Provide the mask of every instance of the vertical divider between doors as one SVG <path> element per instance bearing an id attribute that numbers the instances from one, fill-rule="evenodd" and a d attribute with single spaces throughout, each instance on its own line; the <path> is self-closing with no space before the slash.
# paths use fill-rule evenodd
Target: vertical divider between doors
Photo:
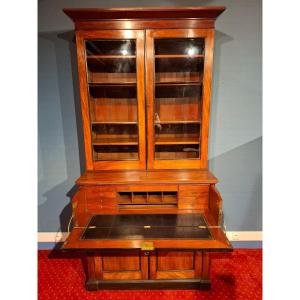
<path id="1" fill-rule="evenodd" d="M 146 134 L 145 130 L 146 126 L 145 119 L 145 75 L 144 77 L 145 71 L 145 41 L 144 43 L 145 38 L 143 29 L 137 32 L 136 44 L 137 70 L 137 89 L 138 121 L 139 143 L 139 159 L 140 165 L 142 169 L 146 169 Z"/>
<path id="2" fill-rule="evenodd" d="M 153 122 L 154 88 L 154 59 L 153 55 L 154 51 L 154 43 L 153 39 L 152 30 L 146 30 L 146 48 L 145 46 L 146 58 L 145 62 L 146 68 L 146 97 L 147 101 L 146 105 L 147 109 L 147 137 L 148 135 L 147 144 L 147 169 L 153 169 L 154 151 L 154 131 Z"/>
<path id="3" fill-rule="evenodd" d="M 147 46 L 146 40 L 146 36 L 147 30 L 145 29 L 143 30 L 144 38 L 144 80 L 144 91 L 145 103 L 144 107 L 145 113 L 145 137 L 149 136 L 148 135 L 148 105 L 147 86 L 147 82 L 146 78 L 147 74 L 147 51 L 146 44 Z M 148 168 L 148 140 L 146 137 L 145 142 L 146 151 L 145 153 L 146 167 L 146 171 Z"/>

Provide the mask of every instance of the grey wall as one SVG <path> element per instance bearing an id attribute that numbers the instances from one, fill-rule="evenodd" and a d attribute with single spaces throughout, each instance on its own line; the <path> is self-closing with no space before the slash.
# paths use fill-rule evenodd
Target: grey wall
<path id="1" fill-rule="evenodd" d="M 261 150 L 262 146 L 261 131 L 262 123 L 261 108 L 261 0 L 192 1 L 163 1 L 151 0 L 151 6 L 225 5 L 227 9 L 216 22 L 216 39 L 210 137 L 209 150 L 210 168 L 220 181 L 218 185 L 224 200 L 225 223 L 228 230 L 236 231 L 249 230 L 261 230 L 262 224 Z M 39 210 L 38 231 L 65 231 L 70 215 L 69 197 L 74 191 L 74 181 L 84 169 L 82 137 L 79 102 L 76 62 L 74 58 L 75 51 L 72 36 L 73 24 L 62 12 L 62 7 L 107 7 L 148 6 L 150 1 L 112 1 L 92 1 L 40 0 L 38 21 L 39 31 L 38 68 L 39 76 L 39 102 L 38 106 L 39 118 L 39 150 L 39 181 L 38 200 Z"/>

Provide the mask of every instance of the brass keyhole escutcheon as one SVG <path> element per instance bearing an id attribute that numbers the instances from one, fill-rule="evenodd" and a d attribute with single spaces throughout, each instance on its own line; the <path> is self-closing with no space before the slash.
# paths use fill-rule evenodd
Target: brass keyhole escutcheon
<path id="1" fill-rule="evenodd" d="M 141 246 L 141 250 L 144 251 L 150 251 L 154 250 L 154 243 L 152 242 L 143 242 Z"/>

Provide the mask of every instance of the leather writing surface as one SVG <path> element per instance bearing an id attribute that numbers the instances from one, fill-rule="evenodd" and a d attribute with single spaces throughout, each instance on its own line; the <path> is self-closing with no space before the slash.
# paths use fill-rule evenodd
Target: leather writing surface
<path id="1" fill-rule="evenodd" d="M 96 240 L 107 239 L 211 239 L 212 237 L 208 228 L 205 220 L 201 214 L 153 214 L 147 215 L 138 214 L 134 215 L 97 215 L 93 216 L 83 234 L 81 238 L 85 240 L 90 239 Z"/>

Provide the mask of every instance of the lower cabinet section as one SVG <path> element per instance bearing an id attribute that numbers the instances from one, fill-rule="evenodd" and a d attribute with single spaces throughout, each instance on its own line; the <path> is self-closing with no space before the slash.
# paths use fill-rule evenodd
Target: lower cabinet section
<path id="1" fill-rule="evenodd" d="M 112 250 L 108 251 L 101 251 L 87 254 L 87 263 L 88 269 L 86 286 L 88 290 L 107 289 L 180 289 L 207 289 L 210 287 L 209 274 L 209 258 L 208 253 L 194 250 L 181 251 L 171 250 L 156 250 L 152 251 L 130 250 L 116 251 L 118 250 Z"/>
<path id="2" fill-rule="evenodd" d="M 202 253 L 195 251 L 162 251 L 164 250 L 151 253 L 150 258 L 150 279 L 190 279 L 201 278 L 202 266 Z"/>
<path id="3" fill-rule="evenodd" d="M 102 252 L 102 255 L 95 259 L 102 259 L 102 274 L 103 280 L 139 280 L 148 278 L 148 257 L 138 250 L 133 251 L 115 252 Z"/>

